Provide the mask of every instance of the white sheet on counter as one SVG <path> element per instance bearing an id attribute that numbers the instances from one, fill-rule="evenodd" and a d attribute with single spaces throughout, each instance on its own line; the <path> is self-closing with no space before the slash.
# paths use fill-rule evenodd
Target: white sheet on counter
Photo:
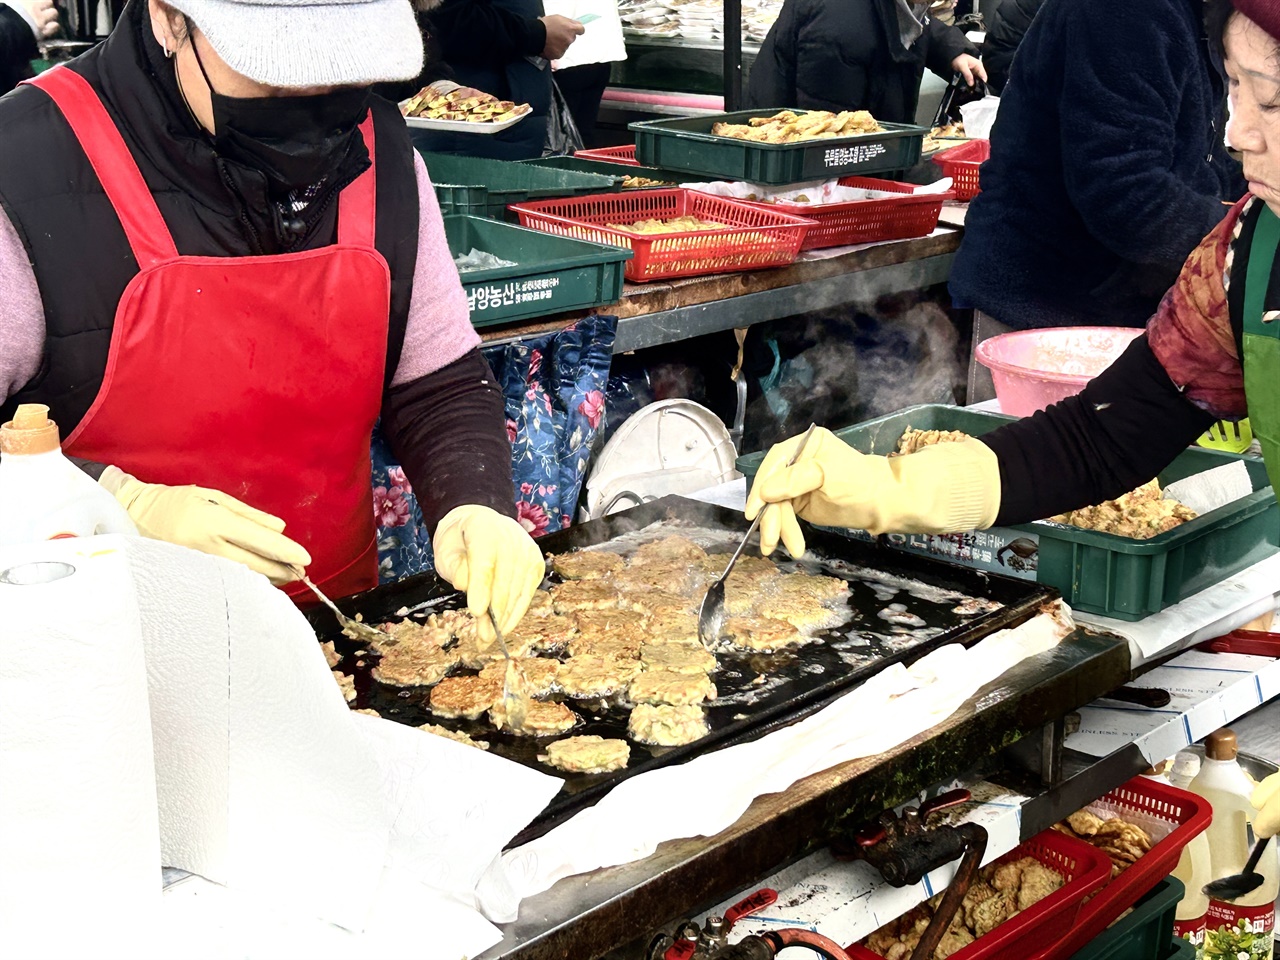
<path id="1" fill-rule="evenodd" d="M 757 796 L 780 791 L 805 777 L 853 759 L 876 755 L 906 741 L 951 716 L 976 691 L 1028 657 L 1050 650 L 1072 627 L 1064 606 L 1056 616 L 1042 615 L 1015 629 L 996 633 L 969 649 L 954 643 L 932 652 L 910 667 L 894 664 L 835 702 L 802 721 L 753 741 L 697 757 L 689 762 L 648 772 L 621 783 L 596 804 L 538 839 L 506 853 L 488 871 L 477 889 L 481 909 L 495 923 L 515 920 L 521 899 L 547 889 L 563 877 L 643 859 L 665 840 L 712 835 L 732 826 Z M 716 791 L 702 793 L 697 804 L 689 804 L 683 783 L 716 783 Z"/>

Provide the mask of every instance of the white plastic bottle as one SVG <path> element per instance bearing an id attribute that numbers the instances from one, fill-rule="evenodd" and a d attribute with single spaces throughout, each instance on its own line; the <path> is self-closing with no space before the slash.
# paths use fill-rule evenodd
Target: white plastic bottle
<path id="1" fill-rule="evenodd" d="M 1184 884 L 1185 892 L 1183 899 L 1176 906 L 1174 936 L 1189 941 L 1195 946 L 1197 960 L 1204 958 L 1207 918 L 1210 902 L 1203 892 L 1203 886 L 1213 880 L 1209 840 L 1207 834 L 1203 832 L 1190 840 L 1172 874 Z"/>
<path id="2" fill-rule="evenodd" d="M 113 496 L 62 454 L 58 426 L 48 418 L 48 407 L 40 404 L 25 404 L 18 407 L 13 420 L 0 426 L 0 544 L 28 543 L 52 539 L 114 533 L 136 535 L 137 530 L 124 509 Z"/>
<path id="3" fill-rule="evenodd" d="M 1210 854 L 1212 878 L 1217 879 L 1241 873 L 1254 843 L 1252 824 L 1257 814 L 1249 800 L 1253 787 L 1237 762 L 1237 742 L 1234 732 L 1224 728 L 1210 735 L 1205 742 L 1206 759 L 1189 789 L 1211 802 L 1213 819 L 1206 833 Z M 1265 879 L 1255 891 L 1233 903 L 1211 900 L 1208 906 L 1204 957 L 1208 960 L 1239 960 L 1273 960 L 1272 935 L 1275 919 L 1275 902 L 1280 891 L 1280 861 L 1273 842 L 1264 851 L 1256 869 Z"/>

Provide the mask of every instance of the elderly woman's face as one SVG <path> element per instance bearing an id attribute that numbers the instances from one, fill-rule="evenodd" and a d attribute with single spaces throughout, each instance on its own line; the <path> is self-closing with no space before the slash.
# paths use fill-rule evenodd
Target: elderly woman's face
<path id="1" fill-rule="evenodd" d="M 1227 129 L 1227 143 L 1242 154 L 1244 171 L 1251 193 L 1263 199 L 1274 212 L 1280 215 L 1280 47 L 1270 35 L 1244 16 L 1237 14 L 1230 19 L 1224 36 L 1225 64 L 1229 87 L 1230 118 Z"/>

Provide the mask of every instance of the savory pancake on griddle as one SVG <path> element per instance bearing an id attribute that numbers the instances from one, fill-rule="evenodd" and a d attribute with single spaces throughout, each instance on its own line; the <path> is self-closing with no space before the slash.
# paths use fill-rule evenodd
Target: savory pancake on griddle
<path id="1" fill-rule="evenodd" d="M 681 673 L 670 670 L 647 670 L 633 680 L 628 689 L 628 697 L 633 703 L 668 704 L 675 706 L 685 706 L 699 704 L 708 699 L 714 699 L 717 693 L 715 685 L 706 673 Z"/>
<path id="2" fill-rule="evenodd" d="M 447 677 L 432 688 L 429 700 L 430 709 L 436 715 L 448 718 L 477 719 L 492 707 L 502 696 L 502 682 L 475 676 Z"/>
<path id="3" fill-rule="evenodd" d="M 680 706 L 640 704 L 635 707 L 628 720 L 628 735 L 637 742 L 660 746 L 676 746 L 691 743 L 707 735 L 709 731 L 704 710 L 699 706 Z"/>
<path id="4" fill-rule="evenodd" d="M 545 755 L 538 756 L 540 761 L 566 772 L 584 774 L 595 774 L 611 772 L 625 768 L 629 760 L 630 748 L 626 741 L 602 738 L 593 734 L 566 738 L 549 744 Z"/>
<path id="5" fill-rule="evenodd" d="M 553 557 L 552 562 L 553 571 L 565 580 L 593 580 L 607 577 L 623 568 L 626 562 L 620 555 L 602 550 L 590 550 L 564 554 Z"/>

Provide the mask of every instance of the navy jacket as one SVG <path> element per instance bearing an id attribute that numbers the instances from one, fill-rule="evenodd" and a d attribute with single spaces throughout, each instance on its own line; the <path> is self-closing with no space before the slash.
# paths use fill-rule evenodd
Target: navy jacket
<path id="1" fill-rule="evenodd" d="M 1015 328 L 1095 324 L 1143 327 L 1191 251 L 1228 210 L 1221 201 L 1238 199 L 1246 189 L 1239 167 L 1224 148 L 1225 86 L 1221 69 L 1209 53 L 1202 23 L 1202 0 L 1047 0 L 1026 34 L 1014 61 L 992 137 L 992 154 L 981 170 L 982 191 L 968 211 L 963 242 L 951 275 L 950 289 L 957 306 L 976 308 Z"/>
<path id="2" fill-rule="evenodd" d="M 945 79 L 952 78 L 951 62 L 962 52 L 977 56 L 977 49 L 952 25 L 930 18 L 922 34 L 910 49 L 901 48 L 893 0 L 785 0 L 777 21 L 769 31 L 750 73 L 747 106 L 760 109 L 786 107 L 831 110 L 869 110 L 878 121 L 914 124 L 921 80 L 926 67 Z"/>

